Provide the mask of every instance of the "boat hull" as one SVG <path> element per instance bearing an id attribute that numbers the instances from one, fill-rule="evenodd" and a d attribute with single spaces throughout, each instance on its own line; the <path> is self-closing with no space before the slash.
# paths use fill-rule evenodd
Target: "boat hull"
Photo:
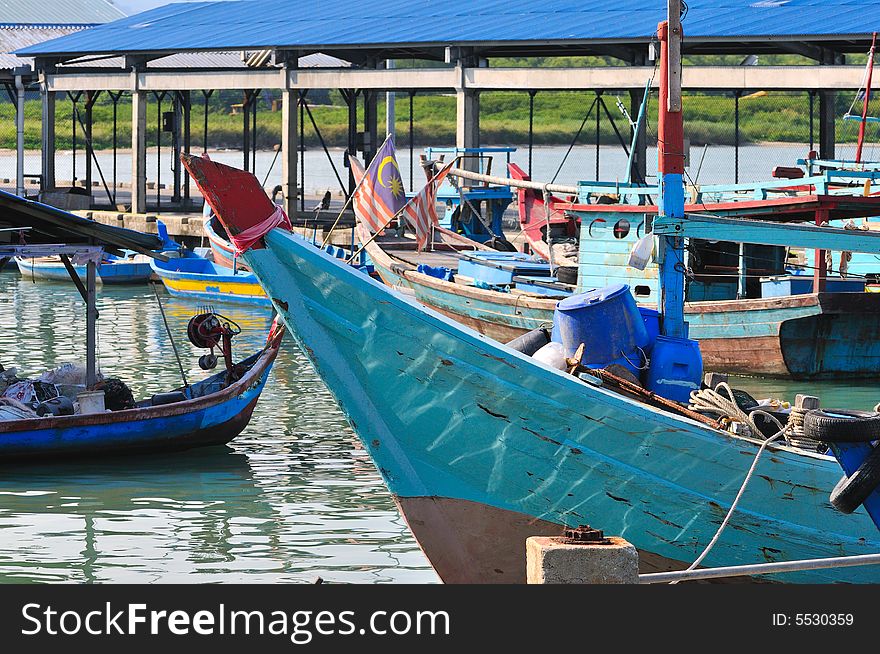
<path id="1" fill-rule="evenodd" d="M 272 344 L 259 355 L 242 378 L 219 392 L 177 403 L 84 415 L 4 421 L 0 423 L 0 462 L 28 459 L 54 459 L 71 457 L 116 455 L 140 452 L 176 451 L 203 446 L 222 445 L 232 440 L 247 426 L 280 347 L 281 336 L 277 335 Z"/>
<path id="2" fill-rule="evenodd" d="M 740 374 L 815 380 L 851 378 L 875 378 L 880 376 L 880 344 L 875 337 L 880 331 L 880 295 L 865 293 L 827 293 L 764 299 L 690 303 L 684 308 L 692 339 L 699 340 L 705 369 Z M 418 301 L 490 337 L 505 342 L 538 327 L 552 325 L 555 301 L 495 292 L 442 281 L 413 271 L 397 272 L 374 256 L 378 274 L 388 285 L 410 290 Z"/>
<path id="3" fill-rule="evenodd" d="M 122 263 L 102 264 L 97 267 L 96 283 L 100 284 L 113 285 L 136 284 L 148 283 L 152 272 L 148 261 L 134 263 Z M 25 259 L 16 259 L 21 275 L 27 278 L 44 281 L 71 282 L 71 279 L 67 270 L 61 262 L 56 263 L 35 263 L 31 260 Z M 81 279 L 85 279 L 86 273 L 86 266 L 73 266 Z"/>
<path id="4" fill-rule="evenodd" d="M 244 304 L 253 306 L 270 307 L 271 303 L 253 274 L 246 271 L 240 271 L 233 273 L 232 269 L 226 269 L 205 260 L 199 262 L 207 272 L 195 272 L 180 268 L 190 265 L 193 258 L 172 259 L 168 262 L 153 262 L 152 267 L 154 272 L 161 281 L 170 295 L 199 301 Z"/>
<path id="5" fill-rule="evenodd" d="M 264 238 L 267 246 L 244 255 L 359 435 L 429 559 L 446 582 L 523 581 L 525 536 L 558 533 L 562 527 L 588 524 L 629 540 L 638 548 L 645 563 L 659 569 L 680 567 L 693 560 L 712 538 L 758 450 L 758 444 L 661 411 L 556 371 L 478 334 L 365 277 L 277 228 Z M 844 516 L 829 506 L 828 495 L 842 473 L 833 458 L 779 447 L 765 454 L 732 522 L 704 563 L 710 567 L 874 552 L 880 544 L 877 530 L 863 509 Z M 803 571 L 778 579 L 802 582 L 880 582 L 880 570 L 851 569 Z M 408 335 L 389 343 L 388 333 Z"/>

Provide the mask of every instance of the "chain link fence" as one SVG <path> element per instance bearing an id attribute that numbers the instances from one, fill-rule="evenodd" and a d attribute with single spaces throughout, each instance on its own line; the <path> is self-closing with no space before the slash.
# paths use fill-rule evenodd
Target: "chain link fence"
<path id="1" fill-rule="evenodd" d="M 511 158 L 536 180 L 572 185 L 581 180 L 628 181 L 632 126 L 640 109 L 627 91 L 484 92 L 480 98 L 481 145 L 517 147 Z M 819 95 L 814 91 L 789 92 L 760 90 L 753 92 L 686 92 L 684 98 L 685 135 L 688 140 L 687 181 L 700 184 L 751 182 L 769 178 L 775 166 L 794 166 L 812 150 L 819 150 Z M 89 186 L 96 203 L 113 205 L 124 202 L 130 194 L 131 158 L 131 94 L 105 92 L 56 95 L 56 187 Z M 207 151 L 220 161 L 251 170 L 271 190 L 281 183 L 281 92 L 277 90 L 192 92 L 188 96 L 190 105 L 189 144 L 193 152 Z M 348 133 L 348 103 L 339 90 L 309 90 L 296 110 L 300 124 L 299 180 L 304 195 L 297 204 L 304 209 L 328 191 L 337 200 L 349 186 L 345 156 Z M 424 179 L 417 160 L 426 145 L 451 146 L 455 141 L 455 95 L 450 93 L 398 92 L 395 97 L 396 143 L 401 174 L 410 191 L 418 190 Z M 185 93 L 150 94 L 147 105 L 147 160 L 148 202 L 162 204 L 174 195 L 174 143 L 183 148 L 182 126 L 169 132 L 163 115 L 179 112 Z M 16 110 L 14 85 L 0 89 L 0 187 L 14 191 L 16 174 Z M 32 196 L 38 191 L 41 168 L 41 97 L 36 89 L 28 89 L 25 102 L 25 189 Z M 835 100 L 837 158 L 854 159 L 863 101 L 855 92 L 837 92 Z M 657 94 L 652 92 L 646 108 L 646 183 L 656 183 Z M 880 122 L 867 123 L 862 160 L 880 159 Z M 385 136 L 385 94 L 378 93 L 379 141 Z M 880 98 L 872 98 L 867 115 L 880 117 Z M 358 131 L 363 130 L 363 97 L 358 95 Z M 193 183 L 189 184 L 190 194 L 198 196 Z M 185 192 L 183 177 L 177 195 Z"/>

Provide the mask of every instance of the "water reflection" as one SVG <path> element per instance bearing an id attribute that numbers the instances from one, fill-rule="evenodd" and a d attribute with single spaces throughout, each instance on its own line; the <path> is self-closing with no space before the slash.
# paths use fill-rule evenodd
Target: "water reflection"
<path id="1" fill-rule="evenodd" d="M 231 582 L 312 581 L 317 575 L 331 582 L 433 582 L 437 580 L 398 514 L 379 477 L 328 392 L 290 340 L 284 345 L 250 427 L 229 446 L 182 453 L 46 465 L 0 465 L 0 581 L 146 582 Z M 72 285 L 33 283 L 13 273 L 0 273 L 0 364 L 34 375 L 65 361 L 81 361 L 84 354 L 84 309 Z M 139 398 L 177 386 L 180 374 L 151 289 L 144 287 L 106 288 L 99 293 L 99 360 L 103 373 L 122 378 Z M 162 300 L 189 381 L 207 376 L 197 365 L 198 350 L 184 336 L 185 324 L 199 305 L 163 295 Z M 233 346 L 240 357 L 262 346 L 271 318 L 270 311 L 219 304 L 217 308 L 244 328 Z"/>

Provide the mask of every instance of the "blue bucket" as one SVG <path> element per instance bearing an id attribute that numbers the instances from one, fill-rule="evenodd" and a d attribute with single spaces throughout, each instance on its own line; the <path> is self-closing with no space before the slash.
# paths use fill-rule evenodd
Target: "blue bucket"
<path id="1" fill-rule="evenodd" d="M 644 348 L 645 352 L 650 354 L 657 336 L 660 334 L 660 313 L 655 309 L 641 307 L 637 307 L 643 319 L 648 335 L 648 341 Z"/>
<path id="2" fill-rule="evenodd" d="M 665 398 L 684 403 L 688 403 L 691 391 L 699 388 L 703 371 L 703 362 L 698 342 L 690 339 L 658 335 L 655 341 L 648 368 L 644 377 L 644 387 Z"/>
<path id="3" fill-rule="evenodd" d="M 565 347 L 567 356 L 572 356 L 581 343 L 585 344 L 583 363 L 590 367 L 603 367 L 615 362 L 623 365 L 638 375 L 643 362 L 642 351 L 649 341 L 649 336 L 643 319 L 627 284 L 618 284 L 565 298 L 558 303 L 554 315 L 554 340 L 558 339 Z"/>

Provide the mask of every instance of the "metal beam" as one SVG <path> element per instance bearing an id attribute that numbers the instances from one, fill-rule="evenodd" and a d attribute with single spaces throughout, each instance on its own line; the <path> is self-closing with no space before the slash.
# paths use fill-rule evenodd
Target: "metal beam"
<path id="1" fill-rule="evenodd" d="M 589 89 L 606 90 L 641 89 L 654 70 L 646 65 L 584 68 L 489 68 L 479 67 L 428 69 L 317 69 L 281 71 L 240 69 L 203 72 L 141 71 L 134 75 L 123 71 L 56 72 L 45 75 L 49 91 L 104 90 L 133 90 L 158 91 L 261 88 L 266 89 L 323 89 L 352 88 L 386 90 L 445 90 L 462 88 L 472 90 L 546 90 Z M 836 65 L 811 66 L 684 66 L 682 83 L 684 89 L 719 90 L 754 89 L 777 90 L 826 89 L 831 90 L 860 89 L 864 66 Z M 874 78 L 872 88 L 880 89 L 880 79 Z"/>
<path id="2" fill-rule="evenodd" d="M 282 165 L 281 182 L 284 204 L 284 208 L 288 215 L 292 215 L 296 208 L 298 153 L 299 155 L 299 131 L 298 90 L 291 88 L 284 88 L 281 93 L 282 107 L 281 130 L 281 149 Z"/>
<path id="3" fill-rule="evenodd" d="M 42 106 L 41 125 L 41 191 L 46 191 L 55 187 L 55 142 L 56 94 L 48 90 L 46 84 L 41 84 Z"/>
<path id="4" fill-rule="evenodd" d="M 146 116 L 147 92 L 143 90 L 132 91 L 132 121 L 131 132 L 132 144 L 131 209 L 132 213 L 146 213 Z"/>
<path id="5" fill-rule="evenodd" d="M 653 231 L 654 235 L 675 236 L 712 240 L 723 234 L 725 239 L 734 242 L 796 247 L 800 248 L 873 253 L 880 253 L 880 232 L 849 230 L 835 227 L 792 224 L 697 214 L 689 214 L 683 218 L 660 216 L 654 220 Z"/>
<path id="6" fill-rule="evenodd" d="M 87 264 L 87 276 L 86 285 L 87 297 L 86 330 L 86 390 L 92 390 L 97 380 L 97 368 L 96 345 L 97 338 L 96 323 L 98 315 L 96 303 L 96 263 L 91 259 Z"/>

